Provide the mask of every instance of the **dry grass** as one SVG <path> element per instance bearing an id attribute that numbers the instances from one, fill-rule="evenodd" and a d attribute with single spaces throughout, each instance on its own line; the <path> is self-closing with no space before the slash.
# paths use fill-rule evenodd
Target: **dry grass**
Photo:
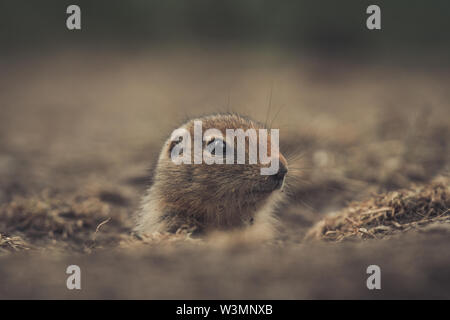
<path id="1" fill-rule="evenodd" d="M 448 179 L 443 177 L 442 181 L 423 186 L 417 186 L 411 189 L 403 189 L 385 194 L 376 195 L 365 201 L 351 204 L 342 210 L 327 217 L 321 221 L 309 231 L 308 238 L 319 239 L 330 241 L 340 241 L 352 239 L 380 239 L 397 233 L 426 228 L 430 230 L 430 224 L 440 226 L 450 232 L 450 184 Z"/>
<path id="2" fill-rule="evenodd" d="M 0 234 L 0 255 L 3 254 L 11 252 L 15 252 L 23 250 L 29 250 L 31 247 L 31 245 L 23 240 L 22 238 L 17 236 L 11 237 L 4 236 Z"/>
<path id="3" fill-rule="evenodd" d="M 0 226 L 3 233 L 15 235 L 19 234 L 30 242 L 42 247 L 49 246 L 58 246 L 77 251 L 86 251 L 96 247 L 118 243 L 122 239 L 122 235 L 127 231 L 124 221 L 111 221 L 111 216 L 114 212 L 110 204 L 103 202 L 95 195 L 76 196 L 60 199 L 46 190 L 36 196 L 29 197 L 17 196 L 10 202 L 2 205 L 0 209 Z M 107 233 L 102 232 L 105 228 Z M 104 226 L 108 223 L 108 228 Z"/>

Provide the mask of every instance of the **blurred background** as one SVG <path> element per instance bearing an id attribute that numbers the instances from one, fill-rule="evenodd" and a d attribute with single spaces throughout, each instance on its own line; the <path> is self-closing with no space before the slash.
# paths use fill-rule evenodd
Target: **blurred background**
<path id="1" fill-rule="evenodd" d="M 20 0 L 16 1 L 3 1 L 0 5 L 0 38 L 2 46 L 2 55 L 55 49 L 66 46 L 73 47 L 87 46 L 92 47 L 107 45 L 129 50 L 140 48 L 159 48 L 163 46 L 202 46 L 239 47 L 249 49 L 275 48 L 320 55 L 339 55 L 351 58 L 373 57 L 377 59 L 397 57 L 402 60 L 424 54 L 441 56 L 441 61 L 427 60 L 434 64 L 448 63 L 444 53 L 449 50 L 448 31 L 450 27 L 449 15 L 450 5 L 446 0 L 436 0 L 431 3 L 423 0 L 413 1 L 375 1 L 348 0 L 339 2 L 328 0 L 313 1 L 289 0 L 283 2 L 250 0 L 213 1 L 197 0 L 187 2 L 174 0 L 158 1 L 130 0 L 125 4 L 121 1 L 48 1 L 32 2 Z M 78 4 L 82 10 L 82 32 L 72 32 L 65 28 L 66 8 L 71 4 Z M 377 4 L 382 9 L 382 31 L 369 32 L 366 28 L 366 8 L 371 4 Z"/>
<path id="2" fill-rule="evenodd" d="M 365 265 L 376 262 L 389 268 L 389 282 L 378 297 L 449 298 L 448 235 L 417 244 L 415 237 L 395 243 L 381 241 L 315 246 L 304 243 L 305 232 L 326 215 L 372 195 L 428 183 L 441 176 L 449 176 L 450 102 L 450 1 L 444 0 L 425 1 L 303 0 L 269 1 L 243 0 L 213 1 L 140 0 L 52 1 L 1 0 L 0 4 L 0 273 L 2 298 L 245 298 L 373 298 L 365 287 Z M 240 245 L 226 249 L 209 246 L 167 247 L 171 242 L 163 239 L 136 251 L 129 249 L 114 251 L 121 242 L 131 239 L 132 217 L 149 182 L 155 158 L 169 133 L 187 119 L 204 113 L 236 111 L 280 129 L 281 152 L 295 156 L 289 165 L 302 174 L 291 182 L 287 202 L 276 211 L 282 227 L 274 246 Z M 90 269 L 89 280 L 80 296 L 66 290 L 64 267 L 69 261 Z M 381 30 L 366 29 L 366 8 L 373 3 L 381 7 Z M 76 3 L 81 9 L 81 30 L 66 29 L 66 7 Z M 29 265 L 39 265 L 40 269 L 30 270 Z M 420 263 L 412 259 L 424 255 Z"/>

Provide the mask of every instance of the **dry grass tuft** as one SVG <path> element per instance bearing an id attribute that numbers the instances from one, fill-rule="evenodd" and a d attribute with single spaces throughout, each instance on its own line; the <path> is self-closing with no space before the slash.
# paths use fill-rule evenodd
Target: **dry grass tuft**
<path id="1" fill-rule="evenodd" d="M 123 222 L 123 218 L 117 215 L 116 208 L 108 203 L 103 202 L 95 195 L 82 195 L 78 194 L 62 200 L 60 196 L 51 194 L 47 190 L 34 196 L 25 197 L 17 196 L 10 202 L 3 204 L 0 208 L 0 228 L 4 234 L 19 234 L 25 239 L 37 245 L 46 246 L 50 243 L 57 243 L 61 246 L 68 247 L 77 251 L 89 251 L 95 247 L 101 247 L 107 244 L 118 243 L 125 234 L 127 229 Z"/>
<path id="2" fill-rule="evenodd" d="M 420 229 L 425 230 L 439 226 L 450 231 L 450 188 L 449 179 L 441 178 L 440 180 L 424 186 L 401 190 L 375 196 L 365 201 L 352 203 L 346 208 L 325 218 L 313 227 L 308 233 L 307 238 L 338 242 L 343 240 L 360 239 L 380 239 L 397 233 Z"/>
<path id="3" fill-rule="evenodd" d="M 10 237 L 0 234 L 0 255 L 6 254 L 6 253 L 22 251 L 31 249 L 32 247 L 31 245 L 18 236 L 14 236 Z"/>

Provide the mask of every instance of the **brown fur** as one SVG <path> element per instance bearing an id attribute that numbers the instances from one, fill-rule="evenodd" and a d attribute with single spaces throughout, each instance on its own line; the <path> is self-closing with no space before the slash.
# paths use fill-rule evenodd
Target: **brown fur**
<path id="1" fill-rule="evenodd" d="M 135 229 L 138 233 L 165 232 L 176 232 L 181 229 L 197 234 L 203 233 L 214 230 L 226 230 L 235 229 L 254 224 L 271 224 L 271 212 L 274 204 L 281 197 L 279 182 L 272 176 L 260 175 L 261 163 L 248 165 L 248 141 L 246 145 L 246 164 L 235 164 L 231 165 L 221 164 L 185 164 L 177 165 L 170 159 L 170 151 L 173 143 L 168 139 L 163 147 L 156 167 L 152 186 L 148 190 L 142 201 L 142 206 L 137 215 L 137 225 Z M 265 127 L 261 124 L 235 114 L 217 114 L 187 121 L 182 127 L 190 131 L 193 138 L 194 120 L 202 120 L 203 128 L 203 133 L 210 128 L 219 129 L 225 138 L 225 129 L 235 129 L 240 128 L 244 130 L 251 128 L 258 129 Z M 287 167 L 287 162 L 280 152 L 280 167 Z M 268 141 L 268 152 L 270 155 L 270 141 Z"/>

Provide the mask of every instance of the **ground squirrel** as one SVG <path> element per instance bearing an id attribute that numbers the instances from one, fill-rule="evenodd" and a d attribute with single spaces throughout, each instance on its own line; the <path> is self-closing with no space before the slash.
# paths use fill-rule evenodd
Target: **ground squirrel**
<path id="1" fill-rule="evenodd" d="M 153 232 L 176 232 L 181 229 L 198 235 L 215 230 L 227 230 L 243 228 L 247 226 L 270 223 L 274 206 L 282 197 L 283 182 L 288 170 L 287 160 L 278 152 L 278 171 L 271 175 L 262 175 L 259 170 L 264 166 L 258 161 L 255 165 L 248 162 L 249 145 L 247 137 L 245 142 L 246 164 L 240 164 L 175 164 L 171 157 L 173 148 L 183 139 L 172 141 L 172 135 L 164 144 L 154 171 L 153 181 L 142 200 L 141 207 L 136 216 L 137 224 L 134 231 L 138 234 L 149 234 Z M 216 114 L 190 120 L 180 127 L 193 135 L 195 121 L 201 121 L 204 130 L 214 128 L 219 130 L 225 137 L 226 129 L 241 129 L 245 131 L 249 129 L 265 129 L 264 125 L 245 117 L 235 114 Z M 202 149 L 211 143 L 225 149 L 229 146 L 226 142 L 213 136 L 209 141 L 202 141 Z M 270 140 L 270 133 L 266 140 Z"/>

